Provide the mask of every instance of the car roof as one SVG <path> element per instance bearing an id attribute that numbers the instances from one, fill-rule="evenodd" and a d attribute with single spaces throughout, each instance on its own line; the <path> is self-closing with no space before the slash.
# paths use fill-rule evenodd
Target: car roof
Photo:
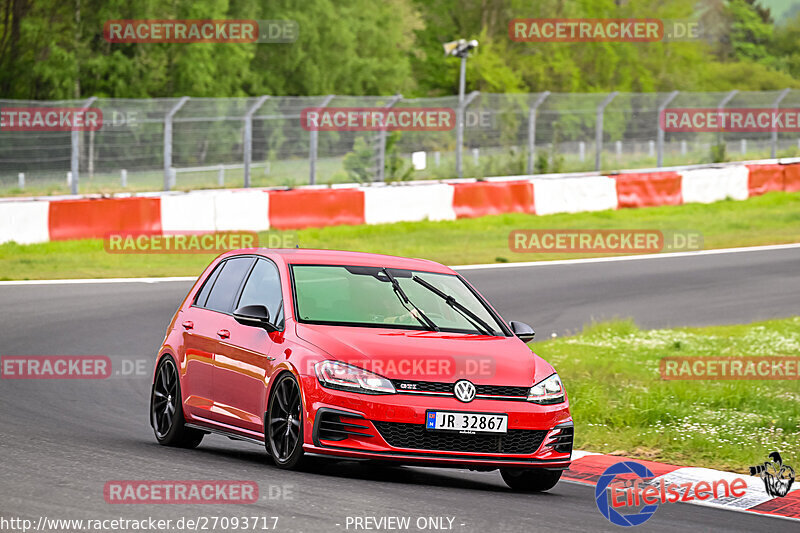
<path id="1" fill-rule="evenodd" d="M 456 274 L 453 270 L 446 266 L 430 260 L 400 257 L 388 255 L 349 251 L 314 249 L 302 249 L 298 248 L 286 249 L 264 248 L 250 248 L 229 251 L 223 257 L 246 254 L 255 254 L 265 256 L 288 265 L 297 264 L 372 266 L 396 268 L 450 274 Z"/>

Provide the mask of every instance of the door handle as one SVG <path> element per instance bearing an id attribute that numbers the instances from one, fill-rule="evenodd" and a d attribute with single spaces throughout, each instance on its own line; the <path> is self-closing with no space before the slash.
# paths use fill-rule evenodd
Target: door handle
<path id="1" fill-rule="evenodd" d="M 230 334 L 229 330 L 223 329 L 222 329 L 217 332 L 218 336 L 224 339 L 226 339 L 230 337 Z"/>
<path id="2" fill-rule="evenodd" d="M 193 322 L 189 320 L 185 321 L 182 324 L 183 327 L 188 330 L 193 329 Z"/>

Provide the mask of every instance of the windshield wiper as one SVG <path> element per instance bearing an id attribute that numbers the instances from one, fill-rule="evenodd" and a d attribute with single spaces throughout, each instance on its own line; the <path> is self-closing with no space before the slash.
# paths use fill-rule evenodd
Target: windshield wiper
<path id="1" fill-rule="evenodd" d="M 399 283 L 393 275 L 384 266 L 381 270 L 391 282 L 394 292 L 400 300 L 404 308 L 418 321 L 424 326 L 429 329 L 436 332 L 440 331 L 439 327 L 421 310 L 411 301 L 401 287 Z M 413 310 L 409 308 L 409 304 L 413 309 Z"/>
<path id="2" fill-rule="evenodd" d="M 412 279 L 441 298 L 452 308 L 457 311 L 468 320 L 479 333 L 491 336 L 495 335 L 491 327 L 477 315 L 465 306 L 459 302 L 452 296 L 448 294 L 416 275 L 413 275 Z"/>

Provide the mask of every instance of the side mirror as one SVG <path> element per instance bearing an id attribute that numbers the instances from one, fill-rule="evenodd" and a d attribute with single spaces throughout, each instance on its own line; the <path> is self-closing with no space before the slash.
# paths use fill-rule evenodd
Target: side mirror
<path id="1" fill-rule="evenodd" d="M 233 318 L 238 322 L 246 326 L 257 327 L 263 328 L 268 331 L 275 331 L 277 328 L 270 322 L 267 308 L 263 305 L 248 305 L 236 309 L 233 314 Z"/>
<path id="2" fill-rule="evenodd" d="M 515 321 L 510 321 L 509 324 L 511 327 L 513 333 L 521 340 L 526 343 L 527 343 L 533 340 L 535 336 L 535 332 L 532 327 L 527 324 L 521 322 Z"/>

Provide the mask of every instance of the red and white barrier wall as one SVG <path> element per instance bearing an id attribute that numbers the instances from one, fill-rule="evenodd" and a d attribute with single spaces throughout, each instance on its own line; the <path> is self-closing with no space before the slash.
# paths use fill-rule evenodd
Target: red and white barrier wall
<path id="1" fill-rule="evenodd" d="M 794 159 L 692 167 L 659 171 L 634 171 L 611 175 L 586 174 L 500 177 L 475 180 L 424 181 L 392 185 L 305 187 L 289 190 L 261 189 L 196 191 L 185 193 L 154 193 L 108 197 L 56 197 L 0 200 L 0 243 L 11 241 L 23 244 L 56 240 L 99 238 L 114 232 L 153 232 L 294 229 L 340 225 L 374 224 L 426 220 L 449 220 L 507 213 L 525 213 L 541 215 L 693 203 L 708 203 L 726 199 L 741 200 L 771 191 L 800 191 L 800 160 Z"/>

